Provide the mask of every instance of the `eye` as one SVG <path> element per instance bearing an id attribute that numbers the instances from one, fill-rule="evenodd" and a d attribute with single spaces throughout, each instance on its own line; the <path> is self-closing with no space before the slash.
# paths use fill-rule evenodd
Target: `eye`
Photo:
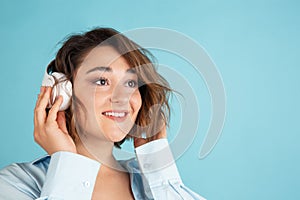
<path id="1" fill-rule="evenodd" d="M 100 78 L 96 81 L 95 82 L 96 84 L 101 86 L 108 85 L 108 79 L 106 78 L 100 77 L 102 78 Z"/>
<path id="2" fill-rule="evenodd" d="M 135 88 L 137 85 L 137 81 L 133 80 L 130 80 L 126 82 L 126 86 L 133 88 Z"/>

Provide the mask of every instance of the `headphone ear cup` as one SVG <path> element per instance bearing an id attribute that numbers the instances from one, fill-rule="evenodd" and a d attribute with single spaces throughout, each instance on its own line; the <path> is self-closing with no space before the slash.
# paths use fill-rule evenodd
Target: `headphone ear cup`
<path id="1" fill-rule="evenodd" d="M 59 111 L 61 111 L 65 110 L 69 107 L 71 103 L 72 91 L 72 83 L 68 80 L 66 78 L 64 74 L 56 72 L 53 72 L 52 75 L 58 82 L 58 83 L 54 85 L 52 89 L 51 100 L 51 104 L 53 105 L 55 101 L 55 100 L 58 96 L 62 96 L 63 97 L 63 101 L 59 109 Z"/>
<path id="2" fill-rule="evenodd" d="M 69 107 L 71 103 L 72 91 L 72 83 L 68 80 L 67 80 L 65 75 L 63 73 L 53 72 L 50 76 L 46 71 L 42 82 L 42 86 L 48 86 L 52 87 L 52 91 L 50 99 L 48 103 L 48 108 L 51 108 L 55 101 L 55 100 L 58 96 L 62 96 L 63 97 L 63 101 L 59 109 L 59 111 L 61 111 L 65 110 Z M 59 82 L 56 84 L 54 83 Z"/>

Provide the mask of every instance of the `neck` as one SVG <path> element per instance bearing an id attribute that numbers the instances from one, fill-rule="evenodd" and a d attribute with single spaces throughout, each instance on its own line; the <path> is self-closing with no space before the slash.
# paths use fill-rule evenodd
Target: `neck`
<path id="1" fill-rule="evenodd" d="M 122 171 L 123 168 L 122 168 L 116 160 L 112 153 L 114 144 L 113 142 L 103 141 L 104 140 L 99 140 L 92 142 L 87 143 L 85 140 L 84 143 L 79 139 L 80 140 L 76 142 L 77 153 L 81 155 L 85 156 L 98 162 L 101 163 L 101 166 L 105 166 L 114 169 Z"/>

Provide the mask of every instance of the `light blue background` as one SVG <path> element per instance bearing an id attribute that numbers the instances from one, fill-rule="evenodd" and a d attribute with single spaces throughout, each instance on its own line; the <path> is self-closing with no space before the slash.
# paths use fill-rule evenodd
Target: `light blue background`
<path id="1" fill-rule="evenodd" d="M 28 161 L 44 154 L 43 150 L 33 142 L 33 111 L 45 67 L 53 57 L 58 47 L 54 46 L 70 33 L 83 31 L 96 26 L 109 26 L 121 31 L 137 28 L 153 26 L 173 29 L 190 36 L 205 48 L 218 67 L 223 79 L 227 97 L 227 116 L 221 138 L 211 154 L 203 160 L 198 159 L 199 149 L 208 126 L 210 112 L 209 98 L 205 92 L 199 91 L 202 122 L 199 126 L 199 132 L 191 146 L 177 162 L 184 183 L 191 188 L 208 199 L 250 199 L 300 199 L 299 185 L 300 173 L 300 130 L 299 126 L 300 100 L 300 65 L 299 57 L 300 47 L 300 19 L 299 15 L 300 5 L 297 1 L 195 1 L 151 1 L 142 3 L 142 1 L 72 1 L 46 0 L 24 1 L 1 0 L 0 7 L 1 72 L 0 77 L 1 96 L 0 105 L 1 114 L 0 167 L 16 162 Z M 160 61 L 179 67 L 174 58 L 173 64 L 164 54 L 158 54 Z M 171 121 L 176 126 L 176 116 Z M 203 85 L 198 87 L 205 89 Z M 191 82 L 195 81 L 192 76 Z"/>

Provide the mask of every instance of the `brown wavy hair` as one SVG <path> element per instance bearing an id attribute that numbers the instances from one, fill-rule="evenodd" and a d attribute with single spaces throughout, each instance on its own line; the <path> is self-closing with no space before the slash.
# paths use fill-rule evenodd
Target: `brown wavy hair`
<path id="1" fill-rule="evenodd" d="M 89 52 L 100 44 L 113 47 L 117 51 L 124 57 L 130 66 L 135 68 L 138 76 L 139 86 L 139 90 L 142 100 L 142 105 L 140 109 L 134 125 L 128 135 L 121 141 L 114 143 L 116 147 L 119 147 L 126 139 L 134 137 L 140 137 L 143 131 L 148 136 L 154 136 L 164 126 L 168 125 L 170 110 L 168 99 L 171 90 L 168 83 L 157 71 L 155 64 L 156 59 L 149 51 L 143 48 L 119 32 L 111 28 L 96 28 L 81 34 L 75 34 L 67 37 L 63 42 L 61 47 L 58 51 L 54 60 L 51 61 L 47 69 L 48 71 L 64 73 L 67 79 L 73 83 L 77 70 Z M 82 104 L 73 93 L 72 98 L 73 104 L 65 111 L 67 128 L 70 135 L 73 139 L 75 141 L 79 139 L 75 124 L 74 106 Z"/>

